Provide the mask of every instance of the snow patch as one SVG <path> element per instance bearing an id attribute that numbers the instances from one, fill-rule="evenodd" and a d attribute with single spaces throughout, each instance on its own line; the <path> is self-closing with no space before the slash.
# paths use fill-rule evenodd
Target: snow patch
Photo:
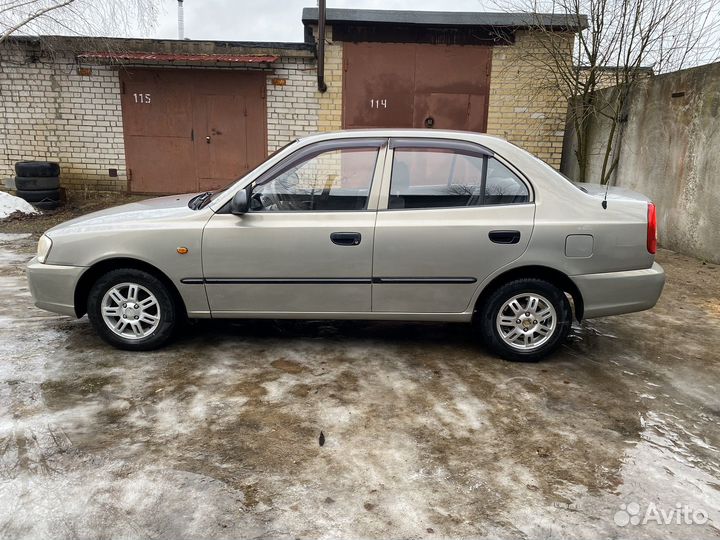
<path id="1" fill-rule="evenodd" d="M 39 212 L 29 203 L 23 199 L 2 191 L 0 191 L 0 219 L 2 219 L 17 211 L 19 211 L 25 214 L 35 214 Z"/>

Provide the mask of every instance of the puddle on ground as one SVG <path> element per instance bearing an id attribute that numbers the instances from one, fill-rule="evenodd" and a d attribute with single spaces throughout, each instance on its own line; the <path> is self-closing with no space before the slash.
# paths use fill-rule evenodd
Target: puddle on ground
<path id="1" fill-rule="evenodd" d="M 15 242 L 19 240 L 27 239 L 33 236 L 29 233 L 0 233 L 0 244 L 5 244 Z"/>
<path id="2" fill-rule="evenodd" d="M 0 516 L 0 529 L 14 536 L 38 537 L 72 527 L 79 536 L 155 536 L 160 532 L 211 537 L 258 536 L 321 537 L 331 530 L 336 536 L 367 537 L 437 537 L 608 537 L 637 536 L 668 538 L 713 536 L 718 518 L 703 528 L 620 529 L 612 519 L 622 504 L 699 505 L 711 512 L 720 507 L 720 410 L 717 354 L 720 332 L 711 328 L 695 334 L 691 312 L 677 314 L 671 306 L 683 292 L 669 281 L 666 303 L 645 314 L 587 322 L 573 329 L 571 340 L 552 357 L 538 364 L 511 364 L 488 355 L 464 325 L 348 322 L 333 323 L 253 321 L 193 325 L 170 347 L 151 353 L 131 353 L 104 346 L 86 322 L 49 315 L 32 307 L 22 275 L 12 272 L 14 256 L 27 261 L 28 235 L 19 235 L 20 249 L 0 245 L 0 300 L 5 306 L 0 321 L 0 505 L 15 509 Z M 695 350 L 690 356 L 683 343 L 692 338 Z M 648 326 L 664 329 L 660 335 L 647 333 Z"/>

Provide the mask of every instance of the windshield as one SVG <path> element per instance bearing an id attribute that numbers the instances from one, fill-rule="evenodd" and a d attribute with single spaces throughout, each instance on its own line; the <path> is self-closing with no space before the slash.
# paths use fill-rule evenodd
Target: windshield
<path id="1" fill-rule="evenodd" d="M 235 184 L 240 178 L 234 180 L 225 186 L 215 191 L 207 192 L 208 196 L 204 197 L 198 208 L 202 208 L 206 206 L 224 192 Z M 284 150 L 294 144 L 298 142 L 299 139 L 294 139 L 285 145 L 277 149 L 269 155 L 263 163 L 264 163 L 271 159 Z M 191 203 L 199 197 L 201 197 L 206 194 L 202 194 L 191 200 Z M 261 164 L 257 166 L 263 165 Z"/>

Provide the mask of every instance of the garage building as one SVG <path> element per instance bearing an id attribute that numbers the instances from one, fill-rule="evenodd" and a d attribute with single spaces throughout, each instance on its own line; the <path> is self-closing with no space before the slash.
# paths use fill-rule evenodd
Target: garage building
<path id="1" fill-rule="evenodd" d="M 23 159 L 57 160 L 63 167 L 62 184 L 66 189 L 142 193 L 174 193 L 212 189 L 228 183 L 262 161 L 271 152 L 299 136 L 319 131 L 371 127 L 422 127 L 470 130 L 500 135 L 533 152 L 553 166 L 559 168 L 567 103 L 544 82 L 549 79 L 541 39 L 557 39 L 566 46 L 569 59 L 578 23 L 558 15 L 391 11 L 328 9 L 323 73 L 326 91 L 318 91 L 318 8 L 305 8 L 302 16 L 306 37 L 304 43 L 264 43 L 61 37 L 13 37 L 0 48 L 0 176 L 11 178 L 13 162 Z M 533 30 L 540 22 L 550 32 Z"/>

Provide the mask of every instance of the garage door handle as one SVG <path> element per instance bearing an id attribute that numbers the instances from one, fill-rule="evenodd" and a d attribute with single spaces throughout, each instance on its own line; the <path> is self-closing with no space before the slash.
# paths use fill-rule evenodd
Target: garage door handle
<path id="1" fill-rule="evenodd" d="M 515 230 L 496 230 L 489 232 L 488 236 L 491 241 L 498 244 L 516 244 L 519 242 L 521 235 L 519 231 Z"/>
<path id="2" fill-rule="evenodd" d="M 337 245 L 350 246 L 355 246 L 360 244 L 361 240 L 361 233 L 355 232 L 335 232 L 330 234 L 330 238 L 333 243 Z"/>

